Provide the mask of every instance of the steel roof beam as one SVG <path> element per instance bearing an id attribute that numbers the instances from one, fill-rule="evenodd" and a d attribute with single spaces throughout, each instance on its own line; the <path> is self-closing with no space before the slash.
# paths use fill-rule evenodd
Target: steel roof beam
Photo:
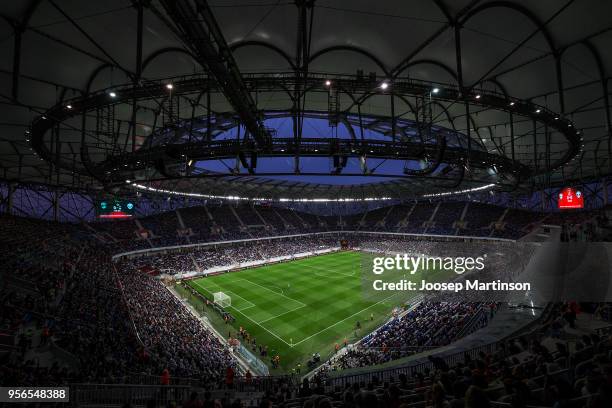
<path id="1" fill-rule="evenodd" d="M 207 68 L 214 77 L 249 132 L 255 139 L 260 147 L 264 148 L 268 144 L 270 137 L 259 116 L 255 102 L 243 83 L 241 74 L 219 26 L 206 0 L 159 0 L 174 24 L 170 27 L 181 39 L 186 47 L 193 52 L 202 66 Z"/>

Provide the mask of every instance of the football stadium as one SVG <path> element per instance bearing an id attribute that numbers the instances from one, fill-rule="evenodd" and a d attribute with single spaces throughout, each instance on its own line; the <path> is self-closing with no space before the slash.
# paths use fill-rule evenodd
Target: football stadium
<path id="1" fill-rule="evenodd" d="M 612 2 L 593 0 L 531 1 L 507 0 L 333 0 L 14 0 L 0 3 L 0 85 L 0 405 L 9 407 L 218 408 L 604 408 L 612 405 L 612 189 L 612 91 Z"/>

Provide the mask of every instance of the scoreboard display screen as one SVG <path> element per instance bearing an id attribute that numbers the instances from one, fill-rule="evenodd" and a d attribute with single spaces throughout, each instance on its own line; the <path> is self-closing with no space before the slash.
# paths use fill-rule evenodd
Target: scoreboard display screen
<path id="1" fill-rule="evenodd" d="M 98 218 L 105 219 L 122 219 L 134 217 L 136 206 L 133 200 L 111 199 L 107 200 L 99 200 L 96 206 L 97 214 Z"/>
<path id="2" fill-rule="evenodd" d="M 558 209 L 579 209 L 584 208 L 584 198 L 582 192 L 569 187 L 562 189 L 558 194 Z"/>

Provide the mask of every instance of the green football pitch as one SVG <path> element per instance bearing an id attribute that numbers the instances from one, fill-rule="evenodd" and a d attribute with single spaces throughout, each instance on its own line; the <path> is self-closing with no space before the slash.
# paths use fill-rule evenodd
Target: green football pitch
<path id="1" fill-rule="evenodd" d="M 408 300 L 410 293 L 394 294 L 385 293 L 385 297 L 373 299 L 365 297 L 362 289 L 361 270 L 364 254 L 357 252 L 339 252 L 318 256 L 191 280 L 187 283 L 210 300 L 214 292 L 223 292 L 231 297 L 231 306 L 226 309 L 237 319 L 230 325 L 225 323 L 209 309 L 207 313 L 216 329 L 227 338 L 230 331 L 234 337 L 241 325 L 257 340 L 257 344 L 267 345 L 269 357 L 263 361 L 271 368 L 270 357 L 277 353 L 280 357 L 280 368 L 275 372 L 288 372 L 300 363 L 304 374 L 307 361 L 313 353 L 320 353 L 323 361 L 330 357 L 336 344 L 342 345 L 345 338 L 351 343 L 368 334 L 390 317 L 393 308 Z M 362 329 L 355 329 L 358 321 Z"/>

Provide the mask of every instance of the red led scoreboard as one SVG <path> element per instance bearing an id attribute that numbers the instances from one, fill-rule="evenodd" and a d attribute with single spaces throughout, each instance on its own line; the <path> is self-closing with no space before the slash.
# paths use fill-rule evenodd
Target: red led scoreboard
<path id="1" fill-rule="evenodd" d="M 562 189 L 558 194 L 558 209 L 579 209 L 584 208 L 584 198 L 582 193 L 580 190 L 576 190 L 570 187 Z"/>

